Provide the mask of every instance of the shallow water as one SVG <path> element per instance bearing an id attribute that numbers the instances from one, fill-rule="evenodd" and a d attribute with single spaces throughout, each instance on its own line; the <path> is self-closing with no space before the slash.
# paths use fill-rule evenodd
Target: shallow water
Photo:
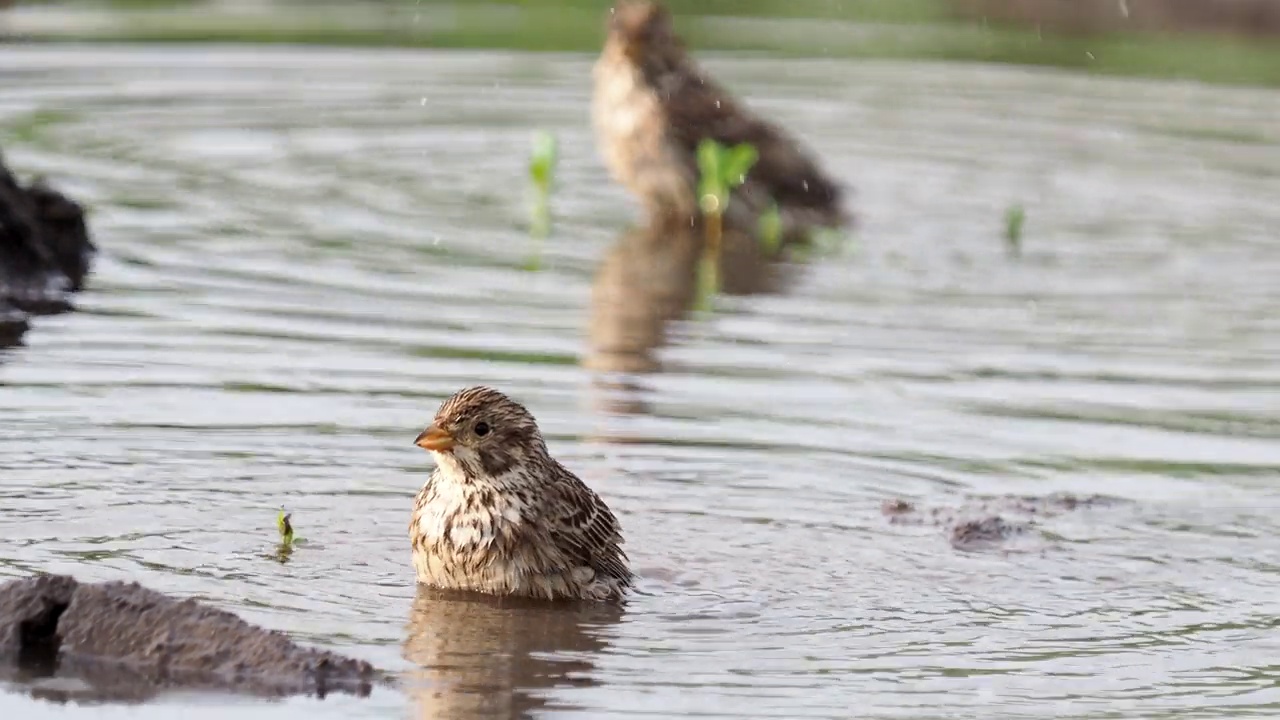
<path id="1" fill-rule="evenodd" d="M 91 225 L 102 252 L 75 314 L 38 318 L 25 346 L 0 352 L 0 573 L 67 572 L 86 580 L 129 578 L 174 594 L 206 598 L 251 620 L 405 673 L 407 690 L 276 703 L 177 695 L 140 708 L 83 705 L 81 717 L 202 717 L 415 717 L 624 716 L 881 717 L 1189 717 L 1280 713 L 1280 244 L 1280 93 L 962 66 L 717 59 L 711 69 L 812 144 L 854 193 L 862 224 L 853 249 L 797 268 L 780 288 L 722 298 L 713 317 L 662 322 L 680 306 L 673 262 L 629 230 L 638 210 L 596 161 L 587 120 L 589 57 L 464 53 L 46 46 L 0 49 L 0 119 L 7 159 L 23 176 L 40 171 L 92 207 Z M 532 407 L 557 455 L 601 492 L 619 514 L 642 585 L 626 611 L 533 611 L 415 598 L 406 540 L 409 503 L 431 463 L 411 442 L 446 394 L 477 381 L 501 386 Z M 961 504 L 967 494 L 1106 493 L 1125 502 L 1044 519 L 1010 551 L 957 552 L 937 528 L 890 525 L 879 505 L 898 495 L 928 506 Z M 525 160 L 534 128 L 556 131 L 562 148 L 556 227 L 540 272 L 527 272 Z M 306 542 L 283 563 L 273 557 L 274 514 L 284 503 Z M 1028 209 L 1023 259 L 1005 257 L 1002 213 L 1019 201 Z M 0 697 L 6 715 L 36 718 L 66 714 L 20 689 Z M 602 380 L 592 367 L 650 367 L 655 371 Z"/>

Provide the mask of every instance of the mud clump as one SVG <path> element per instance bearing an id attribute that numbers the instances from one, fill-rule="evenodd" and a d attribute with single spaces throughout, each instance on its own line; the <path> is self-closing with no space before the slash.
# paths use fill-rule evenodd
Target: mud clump
<path id="1" fill-rule="evenodd" d="M 0 345 L 14 344 L 28 327 L 28 314 L 45 314 L 65 311 L 71 308 L 70 295 L 81 289 L 96 250 L 88 235 L 83 207 L 39 180 L 25 187 L 20 184 L 0 155 Z"/>
<path id="2" fill-rule="evenodd" d="M 367 662 L 297 645 L 283 633 L 253 626 L 235 615 L 191 599 L 178 600 L 139 585 L 117 581 L 93 584 L 81 583 L 69 576 L 39 575 L 0 584 L 0 661 L 9 677 L 34 683 L 32 694 L 66 700 L 141 701 L 169 690 L 202 690 L 276 697 L 307 694 L 322 697 L 333 691 L 367 697 L 380 674 Z M 41 681 L 74 679 L 76 690 L 51 693 L 38 687 Z"/>
<path id="3" fill-rule="evenodd" d="M 993 546 L 1011 538 L 1025 533 L 1028 529 L 1028 524 L 1008 521 L 998 515 L 978 519 L 968 520 L 955 524 L 950 530 L 950 543 L 958 549 L 976 549 Z"/>
<path id="4" fill-rule="evenodd" d="M 1010 540 L 1028 536 L 1038 524 L 1036 518 L 1050 517 L 1078 510 L 1119 504 L 1121 500 L 1099 495 L 1080 496 L 1064 493 L 1045 496 L 970 497 L 957 506 L 943 506 L 924 509 L 909 501 L 899 498 L 886 501 L 882 504 L 882 512 L 891 524 L 934 527 L 945 531 L 954 549 L 966 551 L 1002 548 Z"/>
<path id="5" fill-rule="evenodd" d="M 29 328 L 29 322 L 27 314 L 0 298 L 0 348 L 14 345 L 20 342 L 22 337 Z"/>

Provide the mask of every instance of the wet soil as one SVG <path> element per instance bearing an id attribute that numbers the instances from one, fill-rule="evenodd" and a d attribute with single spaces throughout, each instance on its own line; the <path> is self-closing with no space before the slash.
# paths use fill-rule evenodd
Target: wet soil
<path id="1" fill-rule="evenodd" d="M 82 206 L 38 179 L 24 187 L 0 157 L 0 346 L 16 343 L 28 327 L 28 315 L 61 312 L 71 308 L 70 294 L 81 289 L 96 249 L 89 237 Z"/>
<path id="2" fill-rule="evenodd" d="M 11 678 L 29 682 L 34 694 L 56 700 L 142 701 L 168 690 L 206 690 L 274 697 L 305 694 L 322 697 L 334 691 L 367 697 L 379 673 L 367 662 L 296 644 L 283 633 L 253 626 L 233 614 L 191 599 L 178 600 L 136 584 L 117 581 L 89 584 L 64 575 L 37 575 L 0 584 L 0 665 Z"/>

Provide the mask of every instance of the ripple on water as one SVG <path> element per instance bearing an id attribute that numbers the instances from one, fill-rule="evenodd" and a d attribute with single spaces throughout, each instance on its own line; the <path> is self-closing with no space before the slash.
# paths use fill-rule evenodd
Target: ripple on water
<path id="1" fill-rule="evenodd" d="M 0 108 L 0 126 L 41 108 L 61 113 L 29 143 L 4 148 L 14 168 L 47 174 L 90 203 L 103 255 L 75 314 L 41 319 L 25 347 L 0 352 L 0 573 L 70 572 L 89 580 L 123 577 L 232 608 L 248 618 L 407 673 L 404 693 L 261 706 L 220 699 L 247 714 L 381 716 L 408 706 L 421 717 L 487 717 L 532 714 L 830 717 L 971 715 L 1025 717 L 1276 712 L 1277 688 L 1280 440 L 1280 256 L 1269 229 L 1279 226 L 1275 94 L 970 66 L 716 59 L 712 69 L 809 140 L 855 192 L 862 227 L 855 250 L 798 268 L 784 290 L 761 294 L 753 279 L 711 319 L 678 320 L 682 291 L 668 247 L 625 232 L 635 208 L 595 159 L 586 112 L 589 58 L 551 55 L 236 49 L 46 47 L 4 51 L 16 72 Z M 552 609 L 414 595 L 405 544 L 408 503 L 430 464 L 410 442 L 446 394 L 476 381 L 500 385 L 532 406 L 558 455 L 603 493 L 621 516 L 642 585 L 627 610 Z M 889 524 L 879 507 L 889 497 L 953 506 L 968 496 L 1059 492 L 1102 493 L 1130 501 L 1038 519 L 1018 551 L 955 552 L 939 528 Z M 542 273 L 526 273 L 524 158 L 533 128 L 555 130 L 562 149 L 558 221 Z M 597 384 L 579 361 L 627 337 L 658 372 Z M 1013 202 L 1028 207 L 1023 261 L 1003 257 L 1001 216 Z M 274 511 L 286 504 L 305 543 L 281 562 L 272 542 Z M 0 701 L 34 718 L 48 708 L 11 696 Z M 593 285 L 610 290 L 620 307 L 592 307 Z M 825 100 L 793 84 L 820 76 Z M 173 698 L 190 715 L 207 700 Z"/>

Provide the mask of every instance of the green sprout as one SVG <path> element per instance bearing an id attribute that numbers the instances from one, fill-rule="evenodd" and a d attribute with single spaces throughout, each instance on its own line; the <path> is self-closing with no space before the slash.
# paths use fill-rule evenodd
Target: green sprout
<path id="1" fill-rule="evenodd" d="M 1025 219 L 1025 212 L 1020 203 L 1012 206 L 1006 211 L 1005 220 L 1005 237 L 1006 247 L 1010 255 L 1017 257 L 1021 255 L 1022 233 L 1023 226 Z"/>
<path id="2" fill-rule="evenodd" d="M 772 202 L 768 208 L 762 213 L 759 219 L 759 226 L 761 242 L 766 252 L 773 256 L 780 248 L 782 236 L 782 225 L 781 216 L 776 202 Z"/>
<path id="3" fill-rule="evenodd" d="M 554 183 L 554 174 L 558 159 L 558 144 L 555 136 L 546 131 L 540 131 L 535 136 L 529 163 L 529 172 L 535 191 L 535 198 L 532 211 L 531 232 L 535 241 L 535 250 L 528 264 L 529 269 L 535 270 L 540 267 L 543 240 L 549 235 L 552 221 L 550 207 L 550 198 Z"/>
<path id="4" fill-rule="evenodd" d="M 296 535 L 291 521 L 292 515 L 286 511 L 282 506 L 278 512 L 276 519 L 276 524 L 280 537 L 280 541 L 271 557 L 283 564 L 288 562 L 296 545 L 303 544 L 307 542 Z"/>
<path id="5" fill-rule="evenodd" d="M 282 506 L 277 516 L 276 522 L 281 538 L 281 543 L 283 547 L 291 547 L 296 540 L 294 530 L 291 523 L 291 513 L 286 513 Z"/>
<path id="6" fill-rule="evenodd" d="M 704 302 L 713 293 L 718 292 L 720 287 L 719 270 L 723 228 L 723 217 L 728 208 L 732 189 L 742 184 L 747 175 L 758 159 L 758 150 L 747 142 L 729 148 L 710 138 L 705 138 L 699 144 L 697 150 L 697 161 L 700 175 L 697 189 L 700 209 L 705 219 L 706 248 L 700 265 L 699 282 L 699 296 Z"/>

